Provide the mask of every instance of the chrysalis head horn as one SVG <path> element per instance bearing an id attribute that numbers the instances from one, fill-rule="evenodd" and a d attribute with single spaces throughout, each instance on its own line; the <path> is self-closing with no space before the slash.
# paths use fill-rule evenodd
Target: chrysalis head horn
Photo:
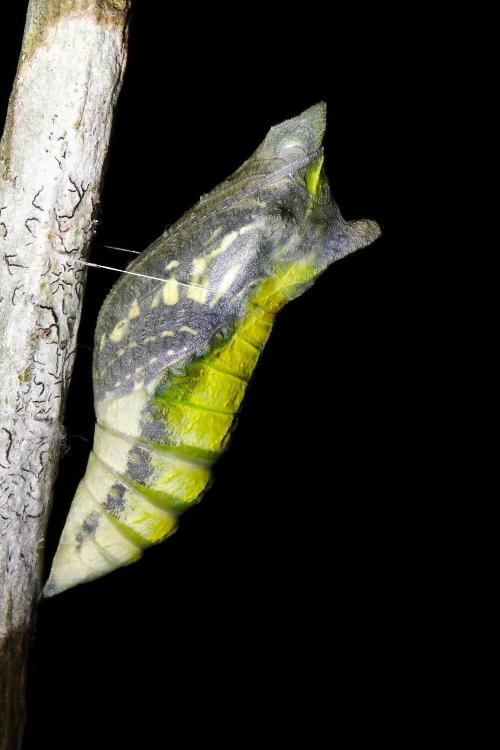
<path id="1" fill-rule="evenodd" d="M 314 105 L 295 117 L 271 127 L 265 139 L 258 149 L 255 155 L 261 158 L 277 158 L 293 160 L 305 156 L 311 155 L 318 151 L 321 147 L 326 126 L 326 105 L 323 101 Z"/>
<path id="2" fill-rule="evenodd" d="M 338 216 L 336 221 L 332 224 L 329 236 L 326 245 L 326 253 L 329 264 L 346 256 L 374 242 L 381 235 L 381 230 L 378 224 L 374 221 L 365 219 L 350 221 L 344 221 L 337 207 Z"/>

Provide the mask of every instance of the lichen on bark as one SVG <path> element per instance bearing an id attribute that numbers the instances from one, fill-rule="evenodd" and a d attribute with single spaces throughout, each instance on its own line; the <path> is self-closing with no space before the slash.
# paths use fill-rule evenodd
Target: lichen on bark
<path id="1" fill-rule="evenodd" d="M 63 18 L 72 16 L 76 18 L 94 18 L 100 27 L 107 25 L 115 26 L 118 31 L 126 29 L 133 0 L 31 0 L 28 10 L 26 27 L 23 39 L 22 51 L 18 62 L 18 76 L 22 66 L 28 64 L 36 50 L 42 45 L 46 43 L 50 31 Z M 13 117 L 13 106 L 9 106 L 0 147 L 0 178 L 8 179 L 9 175 L 9 159 L 12 130 L 14 126 Z M 12 96 L 17 93 L 15 87 Z"/>
<path id="2" fill-rule="evenodd" d="M 95 227 L 100 188 L 115 106 L 125 66 L 130 0 L 115 2 L 100 0 L 30 0 L 23 45 L 0 148 L 0 728 L 0 750 L 14 750 L 20 746 L 24 711 L 24 675 L 40 587 L 43 544 L 61 442 L 63 409 L 76 349 L 76 338 L 85 281 L 83 260 L 86 256 Z"/>

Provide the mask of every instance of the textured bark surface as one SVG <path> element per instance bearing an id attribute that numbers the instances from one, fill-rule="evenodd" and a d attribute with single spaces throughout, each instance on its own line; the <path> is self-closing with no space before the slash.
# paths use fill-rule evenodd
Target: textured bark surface
<path id="1" fill-rule="evenodd" d="M 100 186 L 114 110 L 124 71 L 130 0 L 30 0 L 23 47 L 0 148 L 0 750 L 15 750 L 21 745 L 24 710 L 25 669 L 40 589 L 43 545 L 62 436 L 61 420 L 75 353 L 75 341 L 85 280 L 84 266 L 78 261 L 85 257 L 94 228 Z"/>

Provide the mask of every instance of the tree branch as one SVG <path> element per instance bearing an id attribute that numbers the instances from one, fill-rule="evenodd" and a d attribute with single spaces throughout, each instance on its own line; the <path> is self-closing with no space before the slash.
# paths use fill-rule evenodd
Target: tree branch
<path id="1" fill-rule="evenodd" d="M 126 58 L 128 19 L 132 0 L 30 0 L 21 56 L 0 147 L 0 632 L 0 750 L 17 750 L 22 743 L 25 673 L 41 580 L 41 565 L 46 525 L 59 456 L 63 408 L 74 360 L 76 336 L 85 281 L 84 266 L 78 261 L 86 256 L 95 224 L 95 215 L 115 105 L 121 85 Z"/>

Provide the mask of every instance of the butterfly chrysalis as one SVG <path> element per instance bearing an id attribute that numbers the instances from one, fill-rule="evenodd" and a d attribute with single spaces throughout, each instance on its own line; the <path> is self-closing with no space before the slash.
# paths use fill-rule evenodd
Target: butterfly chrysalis
<path id="1" fill-rule="evenodd" d="M 96 423 L 94 442 L 87 469 L 74 498 L 45 589 L 46 597 L 140 559 L 144 548 L 164 540 L 176 529 L 179 514 L 200 500 L 210 483 L 211 467 L 226 447 L 250 378 L 281 307 L 304 292 L 332 262 L 372 242 L 380 234 L 377 224 L 368 220 L 345 222 L 331 197 L 323 166 L 322 142 L 327 108 L 321 102 L 294 118 L 272 127 L 261 145 L 235 173 L 201 200 L 127 267 L 136 275 L 123 275 L 109 293 L 101 309 L 96 329 L 93 371 Z"/>

